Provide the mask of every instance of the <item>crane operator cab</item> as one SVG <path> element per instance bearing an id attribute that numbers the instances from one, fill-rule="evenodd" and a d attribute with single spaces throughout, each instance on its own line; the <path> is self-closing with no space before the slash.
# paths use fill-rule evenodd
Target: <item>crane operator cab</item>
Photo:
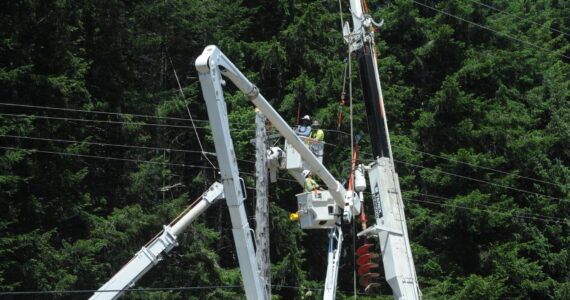
<path id="1" fill-rule="evenodd" d="M 329 191 L 325 190 L 315 190 L 313 191 L 301 193 L 296 195 L 297 199 L 298 207 L 297 215 L 291 219 L 298 219 L 300 225 L 302 229 L 329 229 L 334 227 L 338 217 L 341 214 L 338 207 Z"/>

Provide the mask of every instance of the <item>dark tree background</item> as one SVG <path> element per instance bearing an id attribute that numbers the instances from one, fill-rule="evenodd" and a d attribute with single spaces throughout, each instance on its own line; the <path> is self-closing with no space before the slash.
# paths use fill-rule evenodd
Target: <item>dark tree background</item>
<path id="1" fill-rule="evenodd" d="M 156 233 L 217 179 L 215 156 L 201 154 L 198 137 L 206 153 L 215 151 L 193 61 L 207 45 L 216 44 L 251 80 L 292 125 L 299 114 L 311 114 L 325 126 L 327 145 L 325 163 L 338 178 L 347 178 L 350 166 L 348 106 L 339 106 L 348 47 L 343 43 L 338 1 L 242 1 L 230 0 L 97 1 L 29 0 L 0 3 L 0 141 L 0 292 L 98 289 Z M 570 299 L 570 65 L 570 2 L 553 0 L 517 1 L 409 1 L 371 1 L 367 5 L 375 19 L 386 22 L 376 33 L 379 65 L 397 169 L 400 175 L 412 247 L 421 289 L 426 299 Z M 283 173 L 282 180 L 270 187 L 272 277 L 274 299 L 319 299 L 326 273 L 326 231 L 302 231 L 287 216 L 296 209 L 295 194 L 302 189 Z M 137 287 L 181 287 L 241 285 L 241 279 L 226 205 L 216 204 L 183 234 L 180 245 L 138 283 Z M 254 187 L 253 166 L 254 107 L 234 88 L 229 86 L 226 93 L 233 136 L 242 174 L 249 188 Z M 179 291 L 127 292 L 125 299 L 244 299 L 241 287 Z M 347 230 L 339 280 L 339 300 L 353 296 L 353 232 Z M 356 67 L 353 63 L 354 132 L 366 136 L 367 126 Z M 8 299 L 85 299 L 89 294 L 59 293 L 4 297 Z M 253 215 L 254 190 L 249 189 L 248 214 Z M 361 158 L 372 159 L 365 137 Z M 346 119 L 337 132 L 337 116 L 342 108 Z M 350 18 L 347 1 L 342 1 L 344 21 Z M 198 135 L 193 131 L 187 111 L 191 111 Z M 384 282 L 379 293 L 392 294 Z M 495 33 L 465 20 L 493 29 Z"/>

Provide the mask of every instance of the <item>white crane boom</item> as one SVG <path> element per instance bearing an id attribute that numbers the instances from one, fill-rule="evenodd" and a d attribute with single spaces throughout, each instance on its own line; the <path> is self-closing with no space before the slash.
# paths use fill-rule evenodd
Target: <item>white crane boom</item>
<path id="1" fill-rule="evenodd" d="M 421 299 L 421 292 L 419 287 L 409 240 L 402 199 L 398 177 L 394 167 L 380 80 L 377 63 L 373 26 L 378 27 L 383 23 L 377 24 L 368 14 L 364 12 L 361 0 L 350 0 L 351 10 L 354 29 L 352 33 L 346 34 L 347 29 L 345 29 L 345 39 L 349 44 L 350 51 L 357 51 L 359 69 L 363 88 L 363 96 L 366 107 L 369 131 L 371 138 L 372 150 L 376 162 L 367 168 L 372 192 L 376 224 L 357 235 L 373 235 L 378 237 L 381 248 L 383 264 L 386 278 L 393 291 L 394 299 L 401 300 L 416 300 Z M 349 28 L 346 24 L 343 28 Z"/>
<path id="2" fill-rule="evenodd" d="M 342 246 L 343 238 L 342 230 L 340 226 L 336 226 L 329 231 L 329 242 L 328 255 L 327 260 L 328 260 L 323 297 L 324 300 L 334 300 L 336 297 L 336 291 L 338 279 L 338 272 L 341 255 Z"/>
<path id="3" fill-rule="evenodd" d="M 170 252 L 177 244 L 177 236 L 212 204 L 217 200 L 224 197 L 222 183 L 215 182 L 202 196 L 201 200 L 179 220 L 172 226 L 164 226 L 163 233 L 144 247 L 124 266 L 107 282 L 102 286 L 90 298 L 91 300 L 110 299 L 115 299 L 121 296 L 126 289 L 130 288 L 155 265 L 162 260 L 162 254 Z"/>

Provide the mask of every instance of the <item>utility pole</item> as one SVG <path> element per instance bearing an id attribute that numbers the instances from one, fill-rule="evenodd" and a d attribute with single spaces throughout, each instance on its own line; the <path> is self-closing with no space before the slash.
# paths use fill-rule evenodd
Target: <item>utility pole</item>
<path id="1" fill-rule="evenodd" d="M 267 135 L 265 125 L 266 119 L 262 112 L 256 108 L 256 137 L 255 141 L 256 151 L 256 206 L 255 210 L 256 230 L 255 238 L 257 247 L 256 252 L 256 258 L 260 273 L 260 277 L 265 285 L 266 299 L 271 299 L 270 257 L 269 238 L 269 224 L 268 201 L 268 191 L 267 160 L 266 155 L 267 145 L 266 147 Z"/>

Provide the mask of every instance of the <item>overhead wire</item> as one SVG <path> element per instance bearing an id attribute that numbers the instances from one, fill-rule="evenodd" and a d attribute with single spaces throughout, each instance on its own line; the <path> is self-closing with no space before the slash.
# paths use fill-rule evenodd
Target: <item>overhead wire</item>
<path id="1" fill-rule="evenodd" d="M 8 106 L 28 108 L 41 109 L 64 111 L 75 112 L 97 114 L 108 115 L 112 115 L 120 117 L 138 117 L 147 118 L 162 119 L 180 121 L 190 121 L 184 118 L 170 117 L 149 115 L 128 113 L 122 113 L 91 110 L 75 109 L 69 108 L 53 107 L 47 106 L 29 105 L 13 103 L 0 103 L 1 106 Z"/>
<path id="2" fill-rule="evenodd" d="M 0 135 L 0 137 L 5 137 L 12 138 L 33 140 L 48 141 L 67 143 L 71 143 L 91 145 L 101 146 L 108 147 L 117 147 L 134 149 L 155 150 L 172 152 L 195 153 L 201 153 L 201 151 L 195 150 L 190 150 L 167 148 L 155 147 L 139 146 L 120 144 L 116 144 L 96 142 L 82 141 L 62 139 L 46 138 L 12 135 Z M 216 155 L 215 153 L 209 152 L 205 152 L 209 155 Z"/>
<path id="3" fill-rule="evenodd" d="M 0 102 L 0 106 L 8 106 L 28 108 L 39 109 L 53 110 L 60 111 L 65 111 L 96 114 L 109 115 L 127 118 L 132 117 L 150 118 L 189 122 L 191 120 L 184 118 L 170 117 L 150 115 L 141 114 L 125 113 L 109 112 L 103 111 L 87 110 L 66 108 L 46 106 L 30 105 L 11 103 Z M 231 125 L 252 125 L 255 123 L 228 122 Z M 194 119 L 195 122 L 201 122 L 208 123 L 211 121 L 207 120 Z"/>
<path id="4" fill-rule="evenodd" d="M 100 123 L 118 124 L 127 125 L 152 126 L 162 127 L 179 128 L 192 128 L 191 126 L 181 125 L 177 125 L 154 123 L 149 123 L 135 122 L 123 121 L 101 120 L 86 119 L 82 119 L 63 117 L 59 117 L 36 115 L 17 114 L 5 113 L 0 113 L 0 116 L 16 117 L 21 118 L 45 119 L 50 120 L 75 121 L 77 122 Z M 202 127 L 202 129 L 207 129 L 206 127 Z"/>
<path id="5" fill-rule="evenodd" d="M 101 290 L 101 291 L 93 289 L 61 290 L 47 290 L 25 291 L 0 291 L 0 296 L 46 295 L 61 294 L 76 294 L 102 292 L 102 293 L 109 292 L 142 292 L 165 291 L 185 291 L 209 289 L 236 288 L 243 288 L 243 285 L 214 285 L 212 286 L 197 286 L 175 287 L 140 288 L 130 288 L 111 290 Z M 289 289 L 310 290 L 317 291 L 324 290 L 321 288 L 317 288 L 282 285 L 273 284 L 270 286 L 277 288 Z M 367 295 L 363 293 L 359 293 L 359 295 Z M 345 291 L 338 291 L 344 293 L 348 293 Z M 381 296 L 391 296 L 389 295 L 378 295 Z"/>
<path id="6" fill-rule="evenodd" d="M 51 151 L 35 149 L 31 149 L 12 147 L 8 147 L 0 146 L 0 149 L 12 150 L 17 151 L 26 151 L 42 153 L 49 154 L 80 157 L 97 159 L 112 160 L 133 162 L 173 166 L 188 168 L 214 169 L 220 169 L 216 167 L 191 165 L 186 164 L 174 163 L 156 162 L 144 160 L 140 160 L 121 158 L 102 156 L 79 154 Z M 277 178 L 277 180 L 289 182 L 297 182 L 297 181 L 285 178 Z M 238 173 L 247 175 L 254 176 L 256 174 L 249 172 L 241 171 Z M 251 163 L 255 163 L 252 161 L 238 159 L 240 161 Z"/>
<path id="7" fill-rule="evenodd" d="M 541 197 L 545 197 L 554 200 L 562 201 L 566 202 L 570 202 L 570 200 L 556 197 L 549 196 L 544 194 L 534 192 L 513 187 L 500 184 L 493 182 L 488 181 L 474 178 L 462 175 L 452 173 L 433 168 L 428 167 L 403 161 L 399 160 L 394 160 L 395 162 L 411 166 L 430 170 L 435 171 L 439 173 L 456 177 L 473 181 L 477 182 L 491 185 L 511 190 L 527 194 L 529 194 Z"/>
<path id="8" fill-rule="evenodd" d="M 86 119 L 82 119 L 63 117 L 58 117 L 37 115 L 17 114 L 4 113 L 0 113 L 0 116 L 16 117 L 21 118 L 25 118 L 46 119 L 51 120 L 72 121 L 92 123 L 104 123 L 115 124 L 128 125 L 151 126 L 177 128 L 192 129 L 190 128 L 201 129 L 211 129 L 208 127 L 203 127 L 183 125 L 162 124 L 158 123 L 148 123 L 136 122 L 122 121 L 102 120 Z M 239 129 L 239 131 L 255 131 L 252 129 Z"/>
<path id="9" fill-rule="evenodd" d="M 36 149 L 32 149 L 13 147 L 8 147 L 0 146 L 0 149 L 12 150 L 17 151 L 27 151 L 40 153 L 53 154 L 59 155 L 80 157 L 87 158 L 101 159 L 110 160 L 123 161 L 140 163 L 144 163 L 161 165 L 176 166 L 180 167 L 193 168 L 212 169 L 212 167 L 206 166 L 190 165 L 177 163 L 173 163 L 159 162 L 143 160 L 122 158 L 92 155 L 61 152 L 42 150 Z M 215 169 L 219 168 L 213 167 Z"/>
<path id="10" fill-rule="evenodd" d="M 570 57 L 563 54 L 558 53 L 554 51 L 537 45 L 505 33 L 494 29 L 460 17 L 442 10 L 414 0 L 410 0 L 416 4 L 437 12 L 444 14 L 451 17 L 478 27 L 492 32 L 496 34 L 507 38 L 527 45 L 540 50 L 568 59 L 570 59 Z"/>
<path id="11" fill-rule="evenodd" d="M 522 218 L 529 219 L 546 222 L 563 224 L 570 225 L 569 223 L 563 221 L 547 219 L 536 217 L 526 215 L 522 215 L 505 212 L 496 211 L 494 207 L 488 207 L 491 209 L 485 209 L 475 208 L 464 206 L 450 204 L 438 202 L 423 200 L 415 199 L 413 198 L 403 197 L 403 199 L 410 201 L 429 204 L 441 206 L 452 207 L 461 209 L 472 210 L 482 210 L 488 213 L 493 214 L 497 214 L 506 215 L 512 217 Z"/>
<path id="12" fill-rule="evenodd" d="M 226 285 L 224 286 L 220 285 L 218 286 L 205 286 L 183 287 L 170 287 L 148 288 L 132 288 L 109 290 L 55 290 L 51 291 L 47 290 L 41 291 L 14 291 L 0 292 L 0 296 L 7 296 L 30 295 L 36 295 L 61 294 L 73 294 L 88 293 L 103 292 L 101 293 L 110 292 L 140 292 L 163 291 L 179 291 L 196 290 L 207 289 L 230 288 L 241 288 L 241 285 Z"/>
<path id="13" fill-rule="evenodd" d="M 559 187 L 564 187 L 563 185 L 539 179 L 521 175 L 492 168 L 471 163 L 459 160 L 454 159 L 439 155 L 415 149 L 403 146 L 391 145 L 395 148 L 405 149 L 408 150 L 426 155 L 446 160 L 457 163 L 468 165 L 472 167 L 483 169 L 499 173 L 533 181 Z M 345 131 L 337 130 L 323 129 L 324 131 L 335 132 L 349 136 L 351 134 Z M 338 145 L 331 143 L 325 143 L 328 145 L 335 147 Z M 360 151 L 361 153 L 371 155 L 369 152 Z M 369 161 L 374 161 L 373 159 L 369 159 Z"/>
<path id="14" fill-rule="evenodd" d="M 26 136 L 6 135 L 0 135 L 0 137 L 7 137 L 12 138 L 23 139 L 47 141 L 82 144 L 109 147 L 115 147 L 135 149 L 155 150 L 162 151 L 172 152 L 191 153 L 202 153 L 202 151 L 194 150 L 189 150 L 169 148 L 139 146 L 120 144 L 115 144 L 96 142 L 81 141 L 73 140 L 59 139 L 43 138 Z M 242 159 L 235 159 L 238 161 L 250 163 L 255 163 L 254 161 Z M 203 152 L 206 154 L 212 156 L 217 156 L 217 154 L 212 152 Z"/>
<path id="15" fill-rule="evenodd" d="M 561 222 L 565 222 L 569 221 L 569 219 L 556 217 L 533 213 L 528 213 L 524 212 L 526 213 L 517 213 L 517 215 L 522 215 L 529 216 L 546 219 L 551 219 L 554 221 Z M 443 200 L 448 201 L 453 201 L 455 200 L 450 198 L 434 195 L 417 192 L 415 192 L 415 194 L 431 198 Z M 487 208 L 491 208 L 494 210 L 500 210 L 510 212 L 510 210 L 505 208 L 496 207 L 487 205 L 479 204 L 473 204 L 476 206 Z"/>
<path id="16" fill-rule="evenodd" d="M 421 165 L 413 164 L 408 162 L 394 159 L 394 161 L 398 163 L 410 165 L 416 167 L 427 169 L 457 177 L 482 183 L 486 183 L 499 186 L 506 188 L 518 190 L 516 188 L 508 186 L 504 186 L 483 180 L 462 175 L 428 167 Z M 469 165 L 489 170 L 493 170 L 495 169 L 488 168 L 467 163 L 462 161 L 458 161 L 451 159 L 420 151 L 408 148 L 408 149 L 426 154 L 432 155 L 443 159 L 447 159 L 451 161 L 455 161 L 459 163 L 463 163 Z M 540 182 L 541 180 L 536 179 L 498 170 L 494 170 L 500 173 L 519 177 Z M 523 190 L 529 193 L 546 197 L 552 198 L 555 200 L 566 201 L 570 201 L 560 198 L 552 197 L 544 194 Z M 372 159 L 361 159 L 361 161 L 371 162 L 375 161 Z M 555 186 L 564 187 L 564 186 L 549 182 L 543 182 L 548 183 Z M 361 153 L 370 155 L 370 153 L 365 152 L 361 151 Z M 405 146 L 401 148 L 406 148 Z"/>
<path id="17" fill-rule="evenodd" d="M 534 178 L 503 171 L 491 168 L 470 163 L 463 161 L 458 160 L 426 152 L 402 146 L 394 146 L 395 148 L 399 148 L 408 150 L 426 155 L 437 158 L 447 160 L 449 161 L 466 165 L 473 167 L 482 169 L 499 173 L 529 180 L 537 182 L 551 185 L 560 187 L 564 187 L 562 185 Z"/>
<path id="18" fill-rule="evenodd" d="M 491 9 L 500 13 L 508 15 L 516 18 L 523 21 L 534 24 L 543 28 L 568 36 L 570 36 L 570 34 L 567 33 L 545 25 L 533 21 L 527 18 L 522 17 L 518 15 L 502 10 L 499 9 L 490 5 L 472 0 L 468 0 L 471 2 L 484 7 Z"/>

